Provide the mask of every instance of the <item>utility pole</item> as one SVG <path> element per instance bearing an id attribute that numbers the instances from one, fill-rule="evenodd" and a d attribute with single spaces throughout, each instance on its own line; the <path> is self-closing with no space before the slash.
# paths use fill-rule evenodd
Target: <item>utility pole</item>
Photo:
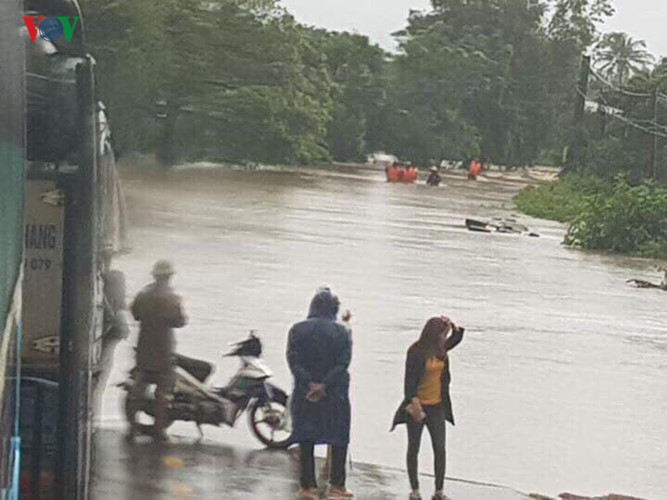
<path id="1" fill-rule="evenodd" d="M 657 156 L 657 144 L 658 138 L 655 131 L 650 131 L 648 137 L 649 142 L 648 147 L 648 156 L 645 177 L 650 180 L 655 179 Z M 657 126 L 658 120 L 658 90 L 657 88 L 653 90 L 651 98 L 652 122 L 654 126 Z"/>
<path id="2" fill-rule="evenodd" d="M 77 66 L 76 79 L 79 137 L 78 168 L 68 184 L 66 196 L 65 238 L 63 280 L 63 306 L 60 352 L 60 364 L 58 442 L 59 458 L 57 466 L 57 475 L 59 498 L 70 500 L 86 500 L 89 496 L 89 473 L 92 429 L 91 406 L 91 349 L 95 326 L 97 295 L 97 217 L 96 110 L 94 100 L 94 62 L 89 55 L 86 60 Z"/>
<path id="3" fill-rule="evenodd" d="M 600 118 L 600 139 L 604 139 L 606 135 L 607 125 L 607 112 L 606 107 L 604 101 L 601 96 L 598 100 L 598 114 Z"/>
<path id="4" fill-rule="evenodd" d="M 577 170 L 580 164 L 581 150 L 585 142 L 585 123 L 584 125 L 586 97 L 588 92 L 588 87 L 591 64 L 591 57 L 585 54 L 582 58 L 575 102 L 572 142 L 567 157 L 566 170 L 569 171 Z"/>

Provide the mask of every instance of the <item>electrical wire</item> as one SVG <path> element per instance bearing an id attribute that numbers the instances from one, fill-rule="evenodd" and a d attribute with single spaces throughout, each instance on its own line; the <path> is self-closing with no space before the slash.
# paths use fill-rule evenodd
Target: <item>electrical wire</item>
<path id="1" fill-rule="evenodd" d="M 592 68 L 590 68 L 590 73 L 599 81 L 611 89 L 616 92 L 630 97 L 643 98 L 651 98 L 653 94 L 642 93 L 638 93 L 622 89 L 616 86 L 609 81 L 603 77 Z M 660 100 L 667 102 L 667 95 L 657 91 L 657 95 Z"/>
<path id="2" fill-rule="evenodd" d="M 620 93 L 627 96 L 633 97 L 644 98 L 649 98 L 653 95 L 642 93 L 637 93 L 618 88 L 613 84 L 599 74 L 592 68 L 590 68 L 590 73 L 599 81 L 616 92 Z"/>
<path id="3" fill-rule="evenodd" d="M 625 117 L 621 114 L 615 113 L 604 113 L 615 119 L 631 127 L 653 136 L 667 139 L 667 134 L 659 132 L 654 129 L 657 128 L 667 131 L 667 126 L 664 126 L 652 121 L 649 122 L 655 128 L 651 129 L 643 126 L 636 122 Z M 611 109 L 618 109 L 608 105 L 602 93 L 600 97 L 604 105 L 604 108 Z M 588 100 L 588 96 L 576 86 L 576 90 L 578 94 Z"/>
<path id="4" fill-rule="evenodd" d="M 663 138 L 667 139 L 667 134 L 658 133 L 657 131 L 646 128 L 620 115 L 612 115 L 612 117 L 628 125 L 649 135 L 656 137 Z"/>
<path id="5" fill-rule="evenodd" d="M 642 122 L 648 126 L 650 125 L 652 129 L 655 129 L 667 132 L 667 126 L 661 124 L 654 120 L 644 119 L 636 119 L 632 122 L 636 125 L 641 127 Z M 611 107 L 606 99 L 605 100 L 604 94 L 600 93 L 600 98 L 605 106 L 610 109 L 618 109 Z M 626 118 L 624 118 L 629 121 L 633 121 Z"/>
<path id="6" fill-rule="evenodd" d="M 667 138 L 667 136 L 658 132 L 658 130 L 667 131 L 667 126 L 661 125 L 655 121 L 651 120 L 640 120 L 638 119 L 634 121 L 627 118 L 621 114 L 615 114 L 607 113 L 611 116 L 628 125 L 645 133 L 658 137 Z M 599 95 L 604 105 L 608 108 L 612 108 L 605 98 L 603 94 Z M 652 130 L 639 124 L 642 123 L 646 123 L 652 126 Z"/>

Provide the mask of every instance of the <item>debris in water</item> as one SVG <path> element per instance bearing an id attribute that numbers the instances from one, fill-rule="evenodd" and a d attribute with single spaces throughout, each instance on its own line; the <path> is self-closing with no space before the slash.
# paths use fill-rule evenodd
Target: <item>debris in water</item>
<path id="1" fill-rule="evenodd" d="M 662 281 L 659 285 L 645 280 L 637 279 L 633 279 L 627 280 L 627 283 L 635 285 L 637 288 L 646 289 L 660 289 L 667 292 L 667 268 L 657 268 L 658 271 L 665 273 Z"/>
<path id="2" fill-rule="evenodd" d="M 466 219 L 465 223 L 467 228 L 471 231 L 476 232 L 491 233 L 496 232 L 510 234 L 520 234 L 532 237 L 541 237 L 538 233 L 532 231 L 527 227 L 519 223 L 514 219 L 510 218 L 504 219 L 497 218 L 487 222 L 473 219 Z"/>

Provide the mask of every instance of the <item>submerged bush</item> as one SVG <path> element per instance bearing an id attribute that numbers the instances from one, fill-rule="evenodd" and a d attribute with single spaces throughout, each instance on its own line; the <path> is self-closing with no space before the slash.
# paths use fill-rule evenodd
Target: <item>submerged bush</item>
<path id="1" fill-rule="evenodd" d="M 514 199 L 520 211 L 529 215 L 569 223 L 565 244 L 576 247 L 659 258 L 667 258 L 667 188 L 650 183 L 633 186 L 620 176 L 612 182 L 601 181 L 594 178 L 575 175 L 566 177 L 556 183 L 525 189 Z"/>
<path id="2" fill-rule="evenodd" d="M 566 244 L 584 248 L 657 257 L 667 257 L 667 190 L 654 184 L 644 184 L 632 187 L 624 178 L 617 177 L 610 192 L 599 193 L 586 197 L 580 213 L 570 226 L 565 240 Z"/>

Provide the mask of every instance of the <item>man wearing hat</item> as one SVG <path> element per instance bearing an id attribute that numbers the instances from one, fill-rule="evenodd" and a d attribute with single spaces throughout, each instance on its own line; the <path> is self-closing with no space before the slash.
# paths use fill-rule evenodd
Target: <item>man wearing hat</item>
<path id="1" fill-rule="evenodd" d="M 427 179 L 426 183 L 428 186 L 437 187 L 439 186 L 442 180 L 441 176 L 440 175 L 436 166 L 432 166 L 430 170 L 430 173 Z"/>
<path id="2" fill-rule="evenodd" d="M 152 272 L 154 282 L 146 286 L 136 297 L 131 306 L 132 315 L 140 324 L 139 338 L 136 353 L 136 376 L 132 394 L 132 398 L 142 398 L 145 394 L 148 384 L 156 384 L 155 429 L 155 439 L 164 441 L 168 440 L 165 429 L 167 401 L 172 395 L 175 383 L 175 344 L 173 328 L 180 328 L 186 325 L 186 317 L 183 311 L 180 297 L 176 295 L 170 285 L 171 278 L 175 272 L 170 261 L 161 260 L 154 264 Z M 130 425 L 130 437 L 134 434 L 134 412 L 127 412 Z"/>

